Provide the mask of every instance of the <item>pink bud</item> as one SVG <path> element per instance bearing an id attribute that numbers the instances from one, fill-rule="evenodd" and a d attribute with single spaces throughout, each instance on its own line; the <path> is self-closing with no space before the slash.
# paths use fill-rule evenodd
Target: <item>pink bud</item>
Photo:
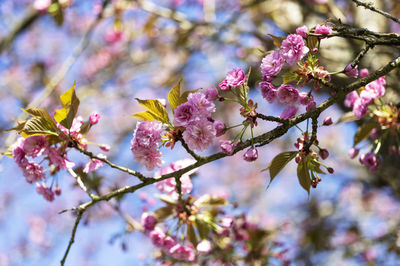
<path id="1" fill-rule="evenodd" d="M 205 93 L 206 98 L 210 101 L 215 101 L 213 100 L 217 99 L 218 94 L 218 90 L 215 88 L 208 88 Z"/>
<path id="2" fill-rule="evenodd" d="M 333 124 L 332 119 L 331 117 L 327 117 L 326 119 L 325 117 L 323 124 L 324 126 L 328 126 Z"/>
<path id="3" fill-rule="evenodd" d="M 142 214 L 141 221 L 142 226 L 148 231 L 152 231 L 154 229 L 157 222 L 156 218 L 152 215 L 146 212 Z"/>
<path id="4" fill-rule="evenodd" d="M 328 159 L 329 153 L 327 149 L 326 149 L 320 149 L 319 154 L 320 156 L 324 161 L 327 157 Z"/>
<path id="5" fill-rule="evenodd" d="M 220 143 L 220 147 L 223 152 L 228 155 L 232 155 L 234 150 L 234 147 L 231 141 L 229 140 L 221 140 Z"/>
<path id="6" fill-rule="evenodd" d="M 360 70 L 360 75 L 362 78 L 368 76 L 369 74 L 369 73 L 368 69 L 365 68 Z"/>
<path id="7" fill-rule="evenodd" d="M 352 160 L 354 158 L 358 155 L 359 151 L 359 150 L 355 148 L 351 148 L 348 153 L 348 154 Z"/>
<path id="8" fill-rule="evenodd" d="M 334 169 L 330 167 L 328 168 L 327 169 L 330 174 L 333 174 L 334 173 Z"/>
<path id="9" fill-rule="evenodd" d="M 89 117 L 89 121 L 91 125 L 93 125 L 97 124 L 100 118 L 100 115 L 96 112 L 92 112 Z"/>
<path id="10" fill-rule="evenodd" d="M 353 67 L 351 63 L 349 64 L 345 67 L 344 72 L 347 76 L 355 78 L 359 77 L 358 76 L 358 66 Z"/>
<path id="11" fill-rule="evenodd" d="M 61 188 L 58 186 L 54 189 L 54 193 L 58 196 L 60 196 L 62 192 Z"/>
<path id="12" fill-rule="evenodd" d="M 105 144 L 101 144 L 100 147 L 100 149 L 106 152 L 110 151 L 110 145 Z"/>
<path id="13" fill-rule="evenodd" d="M 220 120 L 216 120 L 214 123 L 214 127 L 216 131 L 216 137 L 222 136 L 225 132 L 225 128 L 226 128 L 225 124 Z"/>
<path id="14" fill-rule="evenodd" d="M 252 148 L 249 148 L 243 156 L 243 159 L 246 161 L 251 162 L 257 160 L 258 156 L 258 152 L 256 148 L 250 147 Z"/>

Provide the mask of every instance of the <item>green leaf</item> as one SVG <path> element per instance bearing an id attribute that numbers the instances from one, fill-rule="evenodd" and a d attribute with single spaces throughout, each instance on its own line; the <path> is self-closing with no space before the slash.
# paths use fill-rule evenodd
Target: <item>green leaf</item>
<path id="1" fill-rule="evenodd" d="M 61 6 L 58 2 L 54 2 L 49 6 L 47 10 L 49 14 L 53 17 L 55 22 L 56 22 L 57 26 L 61 26 L 62 25 L 64 20 L 63 11 Z"/>
<path id="2" fill-rule="evenodd" d="M 170 123 L 169 120 L 168 114 L 166 109 L 159 100 L 150 99 L 148 100 L 141 100 L 137 98 L 136 99 L 142 107 L 146 108 L 153 118 L 155 118 L 151 120 L 157 120 L 161 122 L 166 124 Z M 144 115 L 143 113 L 144 112 L 140 113 L 139 114 Z M 131 116 L 133 116 L 138 115 L 136 114 L 135 114 Z"/>
<path id="3" fill-rule="evenodd" d="M 310 194 L 311 180 L 309 170 L 307 166 L 307 164 L 306 159 L 303 159 L 298 165 L 297 170 L 297 174 L 300 185 Z"/>
<path id="4" fill-rule="evenodd" d="M 58 135 L 52 124 L 48 122 L 45 118 L 41 117 L 33 117 L 26 121 L 23 128 L 22 128 L 19 133 L 25 138 L 36 135 L 54 135 L 58 136 Z"/>
<path id="5" fill-rule="evenodd" d="M 181 88 L 182 78 L 181 78 L 178 83 L 177 85 L 176 85 L 169 91 L 168 96 L 168 101 L 171 107 L 172 111 L 174 111 L 180 104 L 185 103 L 182 101 L 181 94 Z"/>
<path id="6" fill-rule="evenodd" d="M 312 50 L 312 49 L 316 48 L 318 45 L 319 40 L 318 37 L 312 36 L 307 36 L 306 42 L 306 46 L 310 49 L 311 52 Z"/>
<path id="7" fill-rule="evenodd" d="M 282 41 L 286 39 L 286 37 L 279 37 L 271 34 L 267 34 L 271 37 L 272 37 L 273 41 L 273 43 L 276 47 L 280 48 L 282 43 Z"/>
<path id="8" fill-rule="evenodd" d="M 131 116 L 136 118 L 150 121 L 157 120 L 159 120 L 159 117 L 158 116 L 154 116 L 151 112 L 147 111 L 143 112 L 136 113 L 132 115 Z"/>
<path id="9" fill-rule="evenodd" d="M 196 221 L 196 226 L 199 233 L 201 239 L 207 239 L 210 230 L 206 223 L 203 220 L 196 218 L 195 223 Z"/>
<path id="10" fill-rule="evenodd" d="M 358 118 L 354 115 L 353 111 L 349 111 L 351 112 L 347 112 L 342 115 L 336 123 L 339 124 L 337 123 L 346 122 L 350 122 L 355 121 L 360 119 Z"/>
<path id="11" fill-rule="evenodd" d="M 153 214 L 155 218 L 156 218 L 158 222 L 161 222 L 167 218 L 171 215 L 172 215 L 173 211 L 173 205 L 169 205 L 162 207 L 156 210 L 155 210 Z"/>
<path id="12" fill-rule="evenodd" d="M 53 119 L 45 109 L 41 108 L 30 108 L 28 109 L 21 109 L 25 112 L 35 117 L 41 117 L 45 119 L 54 130 L 55 132 L 57 128 L 57 127 Z"/>
<path id="13" fill-rule="evenodd" d="M 73 120 L 75 117 L 77 113 L 79 106 L 80 102 L 75 93 L 75 87 L 76 83 L 75 81 L 71 88 L 60 96 L 60 100 L 63 107 L 55 112 L 54 117 L 55 120 L 66 128 L 69 129 L 71 128 Z"/>
<path id="14" fill-rule="evenodd" d="M 282 76 L 283 80 L 284 85 L 285 84 L 289 83 L 298 79 L 298 74 L 294 71 L 290 71 L 286 73 Z"/>
<path id="15" fill-rule="evenodd" d="M 374 122 L 367 122 L 363 124 L 357 129 L 357 130 L 354 136 L 354 140 L 353 147 L 354 147 L 359 143 L 365 139 L 368 138 L 371 133 L 372 130 L 378 126 L 378 123 Z"/>
<path id="16" fill-rule="evenodd" d="M 190 222 L 187 226 L 187 238 L 193 245 L 195 248 L 197 245 L 197 239 L 193 225 Z"/>
<path id="17" fill-rule="evenodd" d="M 288 152 L 284 152 L 279 154 L 273 159 L 268 167 L 262 170 L 263 171 L 268 170 L 269 168 L 270 176 L 270 184 L 276 176 L 286 165 L 289 162 L 295 157 L 298 152 L 296 151 L 290 151 Z"/>

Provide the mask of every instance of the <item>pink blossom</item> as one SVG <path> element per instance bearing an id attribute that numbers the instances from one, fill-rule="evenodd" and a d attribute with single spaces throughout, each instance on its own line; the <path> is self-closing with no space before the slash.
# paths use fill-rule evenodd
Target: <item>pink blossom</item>
<path id="1" fill-rule="evenodd" d="M 189 103 L 196 107 L 200 112 L 199 116 L 206 118 L 208 118 L 211 114 L 211 113 L 215 112 L 215 107 L 214 103 L 208 100 L 204 94 L 200 92 L 195 92 L 197 93 L 190 93 L 187 98 Z"/>
<path id="2" fill-rule="evenodd" d="M 52 202 L 54 199 L 54 193 L 51 189 L 46 187 L 45 184 L 41 183 L 43 184 L 36 184 L 36 191 L 37 193 L 42 195 L 47 201 Z"/>
<path id="3" fill-rule="evenodd" d="M 319 34 L 331 34 L 332 32 L 332 31 L 331 27 L 330 27 L 326 25 L 317 25 L 315 29 L 314 33 Z M 326 38 L 324 37 L 319 37 L 322 38 Z"/>
<path id="4" fill-rule="evenodd" d="M 226 128 L 225 124 L 220 120 L 216 120 L 214 123 L 214 127 L 216 131 L 216 137 L 222 136 L 225 132 L 225 128 Z"/>
<path id="5" fill-rule="evenodd" d="M 95 171 L 101 167 L 104 166 L 105 163 L 103 161 L 96 159 L 90 159 L 90 160 L 86 165 L 83 171 L 85 173 L 87 173 Z M 106 159 L 106 156 L 102 154 L 98 154 L 97 157 L 104 159 Z"/>
<path id="6" fill-rule="evenodd" d="M 89 117 L 89 121 L 91 125 L 93 125 L 97 124 L 100 118 L 100 115 L 96 112 L 92 112 Z"/>
<path id="7" fill-rule="evenodd" d="M 174 125 L 178 126 L 182 126 L 185 127 L 195 120 L 198 114 L 198 108 L 190 102 L 187 102 L 180 105 L 175 109 L 174 114 Z"/>
<path id="8" fill-rule="evenodd" d="M 212 143 L 216 135 L 216 131 L 212 123 L 206 120 L 202 121 L 199 121 L 199 123 L 191 125 L 187 127 L 183 134 L 183 138 L 191 150 L 192 149 L 201 151 L 207 149 Z"/>
<path id="9" fill-rule="evenodd" d="M 28 161 L 25 156 L 26 154 L 23 148 L 25 139 L 23 138 L 19 138 L 16 143 L 12 146 L 12 152 L 14 161 L 16 162 L 19 167 L 24 168 Z"/>
<path id="10" fill-rule="evenodd" d="M 205 239 L 203 240 L 202 241 L 198 243 L 196 248 L 199 253 L 202 254 L 208 254 L 211 250 L 212 246 L 211 248 L 211 242 L 208 240 Z"/>
<path id="11" fill-rule="evenodd" d="M 149 235 L 150 238 L 153 244 L 158 247 L 162 247 L 164 243 L 164 238 L 165 240 L 166 235 L 164 231 L 158 227 L 154 227 L 156 228 L 150 232 Z"/>
<path id="12" fill-rule="evenodd" d="M 293 118 L 296 114 L 298 109 L 296 109 L 298 108 L 294 106 L 290 106 L 283 110 L 284 111 L 280 114 L 280 118 L 285 119 L 289 119 Z"/>
<path id="13" fill-rule="evenodd" d="M 231 155 L 233 154 L 234 148 L 233 143 L 229 140 L 221 140 L 220 143 L 220 147 L 222 151 L 226 154 Z"/>
<path id="14" fill-rule="evenodd" d="M 300 92 L 299 95 L 299 101 L 301 105 L 308 105 L 312 100 L 313 102 L 313 97 L 310 93 L 310 96 L 308 93 L 304 92 Z"/>
<path id="15" fill-rule="evenodd" d="M 221 222 L 221 226 L 225 228 L 230 228 L 234 225 L 233 224 L 234 221 L 232 217 L 226 217 L 222 218 Z"/>
<path id="16" fill-rule="evenodd" d="M 299 98 L 299 93 L 297 89 L 292 86 L 288 84 L 284 84 L 280 86 L 277 91 L 277 96 L 280 102 L 285 105 L 294 105 L 298 102 Z"/>
<path id="17" fill-rule="evenodd" d="M 27 162 L 24 166 L 23 170 L 23 174 L 26 179 L 27 183 L 31 183 L 43 180 L 45 178 L 45 174 L 43 172 L 43 167 L 34 162 Z"/>
<path id="18" fill-rule="evenodd" d="M 176 245 L 176 240 L 169 236 L 166 236 L 164 239 L 163 245 L 162 248 L 166 250 L 170 250 L 172 247 Z"/>
<path id="19" fill-rule="evenodd" d="M 155 173 L 155 177 L 162 175 L 169 174 L 184 168 L 194 163 L 196 161 L 192 159 L 183 159 L 185 160 L 180 160 L 170 164 L 169 166 L 164 167 L 159 171 Z M 176 186 L 176 182 L 174 177 L 157 182 L 155 185 L 158 190 L 162 191 L 161 192 L 175 196 L 177 196 Z M 181 190 L 183 194 L 190 193 L 193 187 L 190 177 L 190 175 L 194 173 L 197 169 L 194 169 L 181 176 L 180 181 L 181 179 Z"/>
<path id="20" fill-rule="evenodd" d="M 218 90 L 215 88 L 208 88 L 205 93 L 205 96 L 207 100 L 212 101 L 216 100 L 216 99 L 218 95 Z"/>
<path id="21" fill-rule="evenodd" d="M 269 81 L 270 81 L 277 75 L 278 75 L 282 68 L 284 64 L 284 59 L 281 54 L 280 50 L 275 50 L 274 52 L 267 55 L 262 59 L 262 62 L 260 66 L 261 72 L 265 78 Z"/>
<path id="22" fill-rule="evenodd" d="M 235 87 L 242 85 L 246 80 L 246 75 L 242 68 L 236 68 L 228 72 L 225 79 L 228 86 Z"/>
<path id="23" fill-rule="evenodd" d="M 102 144 L 98 147 L 100 147 L 100 149 L 106 152 L 110 151 L 110 147 L 111 149 L 110 145 L 106 144 Z"/>
<path id="24" fill-rule="evenodd" d="M 60 169 L 69 169 L 75 166 L 75 164 L 67 159 L 66 156 L 67 155 L 61 156 L 59 153 L 56 149 L 52 148 L 48 148 L 47 151 L 51 164 Z"/>
<path id="25" fill-rule="evenodd" d="M 374 153 L 370 152 L 369 153 L 361 155 L 360 158 L 360 162 L 368 168 L 370 172 L 375 172 L 377 169 L 379 165 L 379 163 L 378 159 Z"/>
<path id="26" fill-rule="evenodd" d="M 51 4 L 51 0 L 35 0 L 34 4 L 33 2 L 33 7 L 37 10 L 42 12 L 46 10 L 50 5 Z"/>
<path id="27" fill-rule="evenodd" d="M 307 26 L 303 25 L 304 26 L 301 26 L 296 29 L 296 33 L 304 38 L 308 37 L 307 36 L 307 34 L 309 30 Z"/>
<path id="28" fill-rule="evenodd" d="M 369 73 L 368 69 L 364 68 L 365 69 L 361 69 L 360 72 L 360 77 L 363 77 L 361 78 L 368 76 L 369 74 Z"/>
<path id="29" fill-rule="evenodd" d="M 316 106 L 316 102 L 315 101 L 311 101 L 307 104 L 306 109 L 307 112 L 313 110 Z"/>
<path id="30" fill-rule="evenodd" d="M 282 42 L 281 49 L 281 54 L 282 56 L 290 66 L 295 64 L 300 60 L 308 53 L 309 49 L 305 45 L 302 36 L 295 34 L 291 34 Z"/>
<path id="31" fill-rule="evenodd" d="M 325 126 L 329 126 L 333 124 L 332 118 L 330 117 L 326 117 L 323 122 L 324 127 Z"/>
<path id="32" fill-rule="evenodd" d="M 383 96 L 385 93 L 385 87 L 386 83 L 385 76 L 383 76 L 378 79 L 371 82 L 366 85 L 364 90 L 360 92 L 360 97 L 376 99 Z"/>
<path id="33" fill-rule="evenodd" d="M 141 221 L 142 226 L 146 229 L 144 230 L 150 231 L 154 230 L 155 226 L 157 222 L 157 220 L 154 216 L 146 212 L 142 214 Z"/>
<path id="34" fill-rule="evenodd" d="M 355 91 L 353 91 L 347 94 L 345 99 L 344 104 L 347 107 L 353 107 L 355 102 L 359 97 L 358 93 Z"/>
<path id="35" fill-rule="evenodd" d="M 162 166 L 162 162 L 160 158 L 162 157 L 162 153 L 159 150 L 147 148 L 137 147 L 139 148 L 133 149 L 131 148 L 133 156 L 135 161 L 146 167 L 147 170 L 150 171 L 157 167 L 159 167 L 158 168 Z"/>
<path id="36" fill-rule="evenodd" d="M 48 143 L 44 135 L 39 135 L 35 136 L 32 136 L 25 139 L 23 146 L 24 152 L 25 150 L 26 155 L 30 156 L 34 158 L 41 155 L 46 149 L 48 147 Z"/>
<path id="37" fill-rule="evenodd" d="M 358 76 L 358 66 L 353 67 L 351 63 L 349 64 L 345 67 L 344 72 L 347 76 L 355 78 L 359 77 Z"/>
<path id="38" fill-rule="evenodd" d="M 277 91 L 275 87 L 272 83 L 264 81 L 259 83 L 261 84 L 260 85 L 262 96 L 265 99 L 270 103 L 273 103 L 276 97 L 277 93 Z"/>
<path id="39" fill-rule="evenodd" d="M 193 249 L 184 245 L 176 244 L 176 245 L 172 247 L 169 251 L 170 255 L 176 259 L 179 260 L 189 261 L 191 262 L 195 260 L 195 253 Z"/>
<path id="40" fill-rule="evenodd" d="M 121 40 L 123 36 L 123 32 L 119 30 L 116 30 L 113 26 L 111 29 L 107 30 L 107 31 L 104 36 L 105 41 L 110 44 L 113 44 Z"/>
<path id="41" fill-rule="evenodd" d="M 243 156 L 243 158 L 245 161 L 252 162 L 256 160 L 257 160 L 258 156 L 258 152 L 256 148 L 250 147 L 245 153 Z"/>
<path id="42" fill-rule="evenodd" d="M 218 84 L 218 86 L 219 86 L 221 90 L 225 91 L 230 90 L 230 87 L 225 79 L 223 81 Z"/>
<path id="43" fill-rule="evenodd" d="M 356 117 L 359 118 L 363 117 L 366 113 L 367 112 L 367 108 L 368 102 L 366 102 L 366 98 L 361 98 L 361 97 L 355 100 L 353 107 L 353 112 Z"/>
<path id="44" fill-rule="evenodd" d="M 358 154 L 359 152 L 359 150 L 353 147 L 354 148 L 351 148 L 348 152 L 348 154 L 351 159 L 355 158 Z"/>

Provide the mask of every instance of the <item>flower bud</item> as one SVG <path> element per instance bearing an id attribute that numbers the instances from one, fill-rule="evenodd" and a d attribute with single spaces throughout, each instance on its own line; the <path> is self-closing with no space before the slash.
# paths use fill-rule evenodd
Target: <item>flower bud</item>
<path id="1" fill-rule="evenodd" d="M 359 151 L 359 150 L 355 148 L 351 148 L 348 152 L 348 154 L 352 160 L 354 158 L 358 155 Z"/>
<path id="2" fill-rule="evenodd" d="M 157 222 L 156 218 L 152 215 L 146 212 L 142 214 L 141 221 L 143 227 L 148 231 L 152 231 L 154 229 Z"/>
<path id="3" fill-rule="evenodd" d="M 320 149 L 319 154 L 320 156 L 324 161 L 327 157 L 328 159 L 329 153 L 327 149 L 326 149 Z"/>
<path id="4" fill-rule="evenodd" d="M 217 99 L 218 94 L 218 90 L 215 88 L 208 88 L 205 93 L 205 97 L 210 101 L 215 101 L 213 100 Z"/>
<path id="5" fill-rule="evenodd" d="M 330 174 L 333 174 L 334 173 L 334 169 L 332 167 L 328 167 L 327 169 Z"/>
<path id="6" fill-rule="evenodd" d="M 332 119 L 331 117 L 326 117 L 323 122 L 323 123 L 324 126 L 328 126 L 333 124 Z"/>
<path id="7" fill-rule="evenodd" d="M 256 148 L 250 147 L 252 148 L 249 148 L 243 156 L 243 159 L 246 161 L 251 162 L 257 160 L 258 156 L 258 152 Z"/>
<path id="8" fill-rule="evenodd" d="M 62 192 L 61 188 L 58 186 L 54 189 L 54 191 L 55 195 L 60 196 Z"/>
<path id="9" fill-rule="evenodd" d="M 96 112 L 92 112 L 89 117 L 89 121 L 91 125 L 93 125 L 97 124 L 100 118 L 100 115 Z"/>
<path id="10" fill-rule="evenodd" d="M 105 144 L 101 144 L 100 147 L 100 149 L 106 152 L 110 151 L 110 145 Z"/>
<path id="11" fill-rule="evenodd" d="M 231 141 L 229 140 L 221 140 L 220 143 L 220 147 L 223 152 L 228 155 L 232 155 L 233 151 L 234 151 L 234 147 Z"/>
<path id="12" fill-rule="evenodd" d="M 351 63 L 349 64 L 345 67 L 344 72 L 347 76 L 355 78 L 359 77 L 358 76 L 358 66 L 353 67 Z"/>

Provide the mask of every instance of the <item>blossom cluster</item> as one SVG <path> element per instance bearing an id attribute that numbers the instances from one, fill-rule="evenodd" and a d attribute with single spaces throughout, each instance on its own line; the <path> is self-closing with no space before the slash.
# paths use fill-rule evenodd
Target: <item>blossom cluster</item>
<path id="1" fill-rule="evenodd" d="M 385 76 L 383 76 L 367 84 L 365 87 L 361 88 L 360 93 L 353 91 L 346 95 L 346 98 L 344 104 L 348 107 L 352 108 L 354 114 L 357 118 L 361 118 L 367 113 L 368 107 L 375 99 L 382 97 L 385 93 L 385 89 L 386 83 Z M 368 69 L 360 69 L 360 77 L 364 77 L 368 75 Z"/>

